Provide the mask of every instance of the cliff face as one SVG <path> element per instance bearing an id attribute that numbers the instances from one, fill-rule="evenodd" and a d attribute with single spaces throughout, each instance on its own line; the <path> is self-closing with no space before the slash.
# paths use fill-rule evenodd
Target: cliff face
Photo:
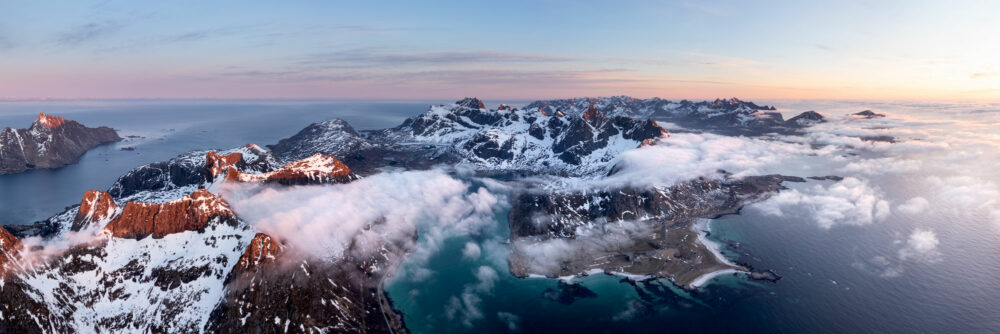
<path id="1" fill-rule="evenodd" d="M 283 251 L 283 248 L 277 240 L 266 234 L 262 233 L 257 233 L 237 263 L 234 269 L 234 273 L 242 273 L 251 271 L 263 265 L 275 262 Z"/>
<path id="2" fill-rule="evenodd" d="M 39 114 L 37 119 L 28 129 L 18 129 L 6 128 L 0 132 L 0 174 L 6 174 L 22 172 L 30 169 L 55 168 L 74 163 L 88 150 L 102 144 L 122 140 L 113 129 L 107 127 L 89 128 L 71 120 L 66 120 L 62 117 L 56 117 L 43 114 Z"/>
<path id="3" fill-rule="evenodd" d="M 102 225 L 120 213 L 121 209 L 113 200 L 112 196 L 106 192 L 95 190 L 90 190 L 85 193 L 71 228 L 71 230 L 78 231 L 92 225 Z"/>
<path id="4" fill-rule="evenodd" d="M 162 203 L 149 203 L 127 202 L 120 214 L 109 223 L 106 228 L 113 236 L 121 238 L 141 239 L 151 235 L 155 238 L 161 238 L 167 235 L 184 231 L 203 230 L 214 218 L 225 222 L 234 223 L 235 215 L 222 198 L 203 189 L 200 189 L 178 200 Z"/>
<path id="5" fill-rule="evenodd" d="M 6 267 L 7 263 L 16 260 L 17 255 L 21 247 L 20 240 L 5 230 L 4 228 L 0 227 L 0 277 L 4 276 L 7 270 Z"/>

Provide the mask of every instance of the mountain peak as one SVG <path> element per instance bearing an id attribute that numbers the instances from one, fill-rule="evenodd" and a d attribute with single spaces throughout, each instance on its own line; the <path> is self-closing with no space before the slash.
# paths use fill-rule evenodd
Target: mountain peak
<path id="1" fill-rule="evenodd" d="M 586 110 L 582 116 L 582 118 L 586 120 L 590 120 L 601 119 L 605 117 L 605 115 L 601 112 L 597 110 L 595 106 L 592 103 L 587 110 Z"/>
<path id="2" fill-rule="evenodd" d="M 4 276 L 6 272 L 5 264 L 14 260 L 21 247 L 21 243 L 19 239 L 7 231 L 2 227 L 0 227 L 0 277 Z"/>
<path id="3" fill-rule="evenodd" d="M 78 231 L 92 224 L 109 220 L 118 214 L 120 208 L 113 200 L 112 196 L 107 192 L 96 190 L 88 190 L 84 195 L 72 226 L 72 230 Z"/>
<path id="4" fill-rule="evenodd" d="M 257 233 L 246 250 L 239 259 L 236 265 L 235 270 L 248 271 L 257 267 L 260 265 L 274 262 L 283 251 L 283 248 L 277 240 L 266 234 L 262 233 Z"/>
<path id="5" fill-rule="evenodd" d="M 467 98 L 469 97 L 463 99 L 456 102 L 457 105 L 468 108 L 475 109 L 486 109 L 485 104 L 480 99 L 476 98 Z"/>
<path id="6" fill-rule="evenodd" d="M 858 112 L 851 115 L 861 118 L 867 119 L 878 118 L 882 118 L 886 116 L 883 114 L 876 113 L 870 110 L 866 110 L 859 112 Z"/>
<path id="7" fill-rule="evenodd" d="M 237 151 L 224 156 L 213 151 L 206 153 L 206 168 L 207 172 L 206 177 L 209 181 L 212 181 L 232 166 L 236 165 L 243 160 L 243 155 Z"/>
<path id="8" fill-rule="evenodd" d="M 46 127 L 52 129 L 58 128 L 65 121 L 65 117 L 58 117 L 44 114 L 40 112 L 38 117 L 35 122 Z"/>

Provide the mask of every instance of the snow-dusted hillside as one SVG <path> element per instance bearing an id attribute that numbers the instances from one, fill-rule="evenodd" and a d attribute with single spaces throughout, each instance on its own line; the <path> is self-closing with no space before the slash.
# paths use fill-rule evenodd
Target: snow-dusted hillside
<path id="1" fill-rule="evenodd" d="M 221 152 L 193 152 L 169 161 L 139 168 L 122 177 L 112 190 L 125 198 L 94 190 L 84 194 L 80 204 L 46 221 L 51 231 L 43 238 L 36 236 L 21 240 L 0 229 L 0 332 L 34 333 L 41 332 L 64 333 L 106 332 L 125 333 L 152 333 L 243 332 L 254 330 L 276 332 L 355 332 L 369 330 L 387 333 L 394 314 L 382 315 L 385 300 L 374 293 L 388 265 L 383 262 L 403 253 L 399 245 L 383 244 L 376 253 L 352 252 L 353 256 L 331 259 L 282 256 L 283 242 L 261 233 L 237 215 L 215 191 L 229 183 L 241 181 L 226 176 L 232 173 L 255 180 L 281 179 L 280 184 L 310 184 L 351 182 L 359 178 L 333 157 L 319 155 L 279 166 L 269 151 L 250 145 Z M 167 171 L 154 182 L 134 184 L 121 180 L 142 180 L 141 173 Z"/>

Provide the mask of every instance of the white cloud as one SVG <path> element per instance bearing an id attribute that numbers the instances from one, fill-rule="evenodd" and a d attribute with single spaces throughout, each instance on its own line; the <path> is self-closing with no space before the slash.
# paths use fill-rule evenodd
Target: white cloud
<path id="1" fill-rule="evenodd" d="M 465 259 L 470 261 L 478 259 L 481 255 L 481 250 L 478 244 L 474 242 L 467 242 L 464 247 L 462 251 L 464 261 Z"/>
<path id="2" fill-rule="evenodd" d="M 791 208 L 793 213 L 805 211 L 811 215 L 811 219 L 824 228 L 830 228 L 836 225 L 864 225 L 885 220 L 890 213 L 890 206 L 888 201 L 880 199 L 883 195 L 878 189 L 869 185 L 867 181 L 851 177 L 847 177 L 841 181 L 826 186 L 818 184 L 802 189 L 792 189 L 783 191 L 765 201 L 752 206 L 763 213 L 782 217 Z"/>
<path id="3" fill-rule="evenodd" d="M 741 137 L 733 137 L 705 134 L 679 133 L 663 139 L 659 144 L 627 151 L 620 156 L 616 166 L 620 169 L 616 174 L 597 182 L 599 186 L 623 184 L 644 187 L 651 185 L 669 185 L 703 176 L 716 174 L 720 169 L 732 173 L 737 177 L 753 175 L 779 173 L 793 175 L 813 173 L 807 160 L 819 161 L 817 157 L 829 155 L 833 152 L 832 148 L 816 150 L 803 143 L 797 143 Z M 800 161 L 803 163 L 790 163 L 793 161 Z"/>
<path id="4" fill-rule="evenodd" d="M 480 307 L 482 300 L 481 294 L 488 294 L 492 293 L 495 283 L 499 278 L 497 271 L 488 266 L 481 266 L 476 269 L 475 275 L 477 279 L 476 283 L 466 285 L 461 296 L 454 296 L 449 299 L 449 303 L 445 305 L 445 316 L 450 320 L 456 320 L 461 321 L 464 326 L 471 328 L 475 321 L 483 319 L 484 315 Z"/>
<path id="5" fill-rule="evenodd" d="M 914 160 L 907 160 L 887 157 L 887 158 L 864 159 L 850 162 L 844 167 L 840 169 L 841 172 L 848 173 L 853 173 L 873 175 L 888 173 L 897 173 L 914 171 L 920 168 L 920 161 Z"/>
<path id="6" fill-rule="evenodd" d="M 916 215 L 922 213 L 928 209 L 930 205 L 929 201 L 922 197 L 915 197 L 898 206 L 897 205 L 897 210 L 904 213 L 912 215 Z"/>
<path id="7" fill-rule="evenodd" d="M 898 251 L 899 258 L 902 260 L 917 260 L 932 263 L 940 261 L 941 255 L 937 248 L 939 244 L 939 242 L 934 231 L 927 229 L 922 229 L 918 228 L 913 231 L 906 242 L 903 248 Z"/>
<path id="8" fill-rule="evenodd" d="M 514 314 L 507 312 L 501 312 L 503 311 L 497 313 L 498 319 L 506 325 L 508 330 L 512 332 L 520 331 L 520 317 Z"/>
<path id="9" fill-rule="evenodd" d="M 220 189 L 221 195 L 230 203 L 237 215 L 261 231 L 285 240 L 290 248 L 321 257 L 338 257 L 343 255 L 348 246 L 378 248 L 380 240 L 406 244 L 410 244 L 419 226 L 426 242 L 424 253 L 437 249 L 442 241 L 449 236 L 472 233 L 493 222 L 493 208 L 501 201 L 484 188 L 472 192 L 470 185 L 438 171 L 420 171 L 416 172 L 382 173 L 350 183 L 329 186 L 267 187 L 225 184 Z"/>

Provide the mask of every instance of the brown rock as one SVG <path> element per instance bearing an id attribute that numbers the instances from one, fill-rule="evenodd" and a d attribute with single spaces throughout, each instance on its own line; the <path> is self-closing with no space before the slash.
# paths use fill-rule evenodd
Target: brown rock
<path id="1" fill-rule="evenodd" d="M 206 154 L 206 162 L 207 176 L 210 182 L 220 175 L 230 167 L 235 165 L 240 162 L 243 158 L 242 154 L 237 152 L 232 153 L 223 156 L 213 151 Z"/>
<path id="2" fill-rule="evenodd" d="M 244 272 L 255 268 L 261 265 L 275 262 L 283 251 L 283 247 L 275 239 L 264 233 L 257 233 L 251 241 L 249 246 L 240 258 L 236 265 L 235 270 Z"/>
<path id="3" fill-rule="evenodd" d="M 65 120 L 65 117 L 59 117 L 43 114 L 45 113 L 40 113 L 36 121 L 40 124 L 51 129 L 59 128 Z"/>
<path id="4" fill-rule="evenodd" d="M 6 264 L 15 260 L 22 246 L 21 241 L 0 226 L 0 277 L 3 277 L 6 273 Z"/>
<path id="5" fill-rule="evenodd" d="M 598 111 L 594 105 L 590 105 L 583 115 L 582 118 L 586 120 L 593 120 L 601 118 L 604 118 L 605 116 L 602 112 Z"/>
<path id="6" fill-rule="evenodd" d="M 222 198 L 204 189 L 200 189 L 178 200 L 162 203 L 148 203 L 130 202 L 126 204 L 121 214 L 109 223 L 106 228 L 116 237 L 141 239 L 152 234 L 153 238 L 161 238 L 169 234 L 187 231 L 204 229 L 210 220 L 219 217 L 230 220 L 236 216 Z"/>
<path id="7" fill-rule="evenodd" d="M 79 210 L 75 218 L 71 230 L 78 231 L 91 224 L 98 223 L 113 218 L 118 213 L 121 208 L 114 202 L 112 196 L 106 192 L 95 190 L 89 190 L 84 195 L 80 205 Z"/>

